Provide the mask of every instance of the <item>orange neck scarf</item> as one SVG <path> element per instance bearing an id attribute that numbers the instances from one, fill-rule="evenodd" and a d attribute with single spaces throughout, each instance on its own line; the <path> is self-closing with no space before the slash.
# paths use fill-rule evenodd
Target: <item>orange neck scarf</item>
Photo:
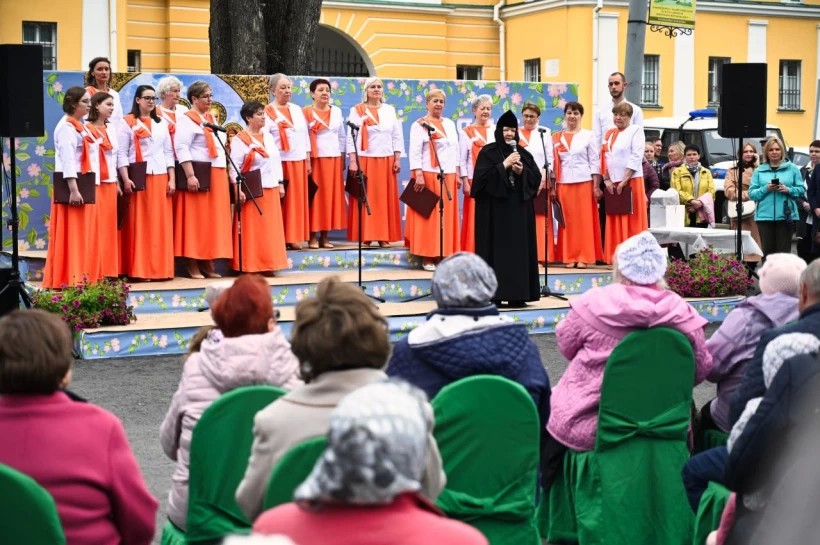
<path id="1" fill-rule="evenodd" d="M 606 178 L 607 170 L 606 153 L 611 151 L 621 130 L 617 128 L 612 128 L 606 132 L 601 152 L 601 174 Z"/>
<path id="2" fill-rule="evenodd" d="M 435 147 L 434 140 L 442 138 L 445 134 L 442 122 L 441 120 L 435 120 L 425 117 L 418 120 L 419 125 L 424 122 L 435 127 L 437 130 L 429 133 L 430 138 L 429 142 L 430 150 L 430 160 L 432 168 L 438 168 L 439 164 Z"/>
<path id="3" fill-rule="evenodd" d="M 365 103 L 360 103 L 355 106 L 355 110 L 361 119 L 361 126 L 360 130 L 361 134 L 361 151 L 368 151 L 368 126 L 370 126 L 378 124 L 378 107 L 373 107 L 369 106 Z"/>
<path id="4" fill-rule="evenodd" d="M 105 126 L 96 126 L 89 122 L 86 125 L 89 131 L 96 139 L 100 140 L 98 151 L 99 149 L 100 172 L 100 181 L 106 181 L 110 179 L 110 173 L 108 168 L 108 164 L 106 159 L 105 152 L 113 149 L 113 146 L 110 140 Z"/>
<path id="5" fill-rule="evenodd" d="M 132 127 L 135 150 L 135 158 L 136 162 L 142 162 L 143 160 L 142 152 L 140 142 L 141 139 L 149 138 L 152 136 L 151 131 L 151 118 L 140 118 L 141 124 L 137 122 L 137 118 L 132 114 L 128 114 L 124 119 L 131 129 Z"/>
<path id="6" fill-rule="evenodd" d="M 525 149 L 529 144 L 531 136 L 531 130 L 522 127 L 518 129 L 519 141 L 517 145 Z"/>
<path id="7" fill-rule="evenodd" d="M 273 105 L 275 104 L 268 104 L 265 108 L 266 113 L 277 125 L 279 133 L 280 146 L 280 150 L 286 152 L 291 150 L 287 133 L 287 127 L 293 127 L 292 119 L 290 119 L 290 112 L 289 107 L 285 106 L 283 110 Z"/>
<path id="8" fill-rule="evenodd" d="M 242 166 L 240 170 L 244 173 L 248 172 L 255 159 L 256 154 L 258 154 L 262 157 L 266 158 L 270 157 L 264 147 L 264 137 L 262 137 L 262 142 L 257 141 L 247 130 L 243 130 L 236 135 L 239 140 L 249 147 L 249 151 L 246 155 Z"/>
<path id="9" fill-rule="evenodd" d="M 324 111 L 317 110 L 311 106 L 307 106 L 303 108 L 303 113 L 309 126 L 309 134 L 312 148 L 314 155 L 317 153 L 317 134 L 324 130 L 329 130 L 331 113 L 332 109 Z"/>
<path id="10" fill-rule="evenodd" d="M 84 174 L 91 171 L 90 152 L 90 144 L 94 142 L 93 137 L 86 131 L 81 123 L 75 119 L 69 116 L 70 117 L 66 117 L 68 123 L 72 125 L 77 132 L 82 136 L 82 146 L 83 144 L 80 163 L 81 168 L 80 173 Z"/>
<path id="11" fill-rule="evenodd" d="M 472 166 L 475 168 L 478 155 L 481 149 L 487 142 L 487 126 L 472 125 L 465 128 L 465 134 L 470 138 L 471 142 Z"/>
<path id="12" fill-rule="evenodd" d="M 210 112 L 204 116 L 204 120 L 198 113 L 193 110 L 188 110 L 185 114 L 198 125 L 202 127 L 204 134 L 206 145 L 208 149 L 208 154 L 210 158 L 214 158 L 218 157 L 218 153 L 215 140 L 214 134 L 212 129 L 202 126 L 202 122 L 206 121 L 212 123 L 216 122 Z"/>

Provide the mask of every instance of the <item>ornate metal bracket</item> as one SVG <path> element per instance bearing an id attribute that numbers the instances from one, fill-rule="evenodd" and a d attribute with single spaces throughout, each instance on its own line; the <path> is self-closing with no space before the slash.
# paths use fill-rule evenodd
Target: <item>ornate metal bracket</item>
<path id="1" fill-rule="evenodd" d="M 673 38 L 679 35 L 692 35 L 693 29 L 689 28 L 673 27 L 673 26 L 648 24 L 650 31 L 655 32 L 660 32 L 665 34 L 668 38 Z"/>

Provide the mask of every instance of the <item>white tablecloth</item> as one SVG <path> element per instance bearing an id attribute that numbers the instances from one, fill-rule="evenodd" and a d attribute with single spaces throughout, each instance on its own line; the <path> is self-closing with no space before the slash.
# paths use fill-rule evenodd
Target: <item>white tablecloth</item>
<path id="1" fill-rule="evenodd" d="M 695 252 L 711 246 L 720 253 L 734 253 L 736 249 L 736 231 L 727 229 L 713 229 L 689 227 L 681 228 L 650 228 L 649 230 L 656 238 L 659 244 L 667 244 L 676 243 L 689 246 L 689 252 Z M 742 249 L 744 255 L 763 255 L 762 251 L 748 230 L 741 231 Z"/>

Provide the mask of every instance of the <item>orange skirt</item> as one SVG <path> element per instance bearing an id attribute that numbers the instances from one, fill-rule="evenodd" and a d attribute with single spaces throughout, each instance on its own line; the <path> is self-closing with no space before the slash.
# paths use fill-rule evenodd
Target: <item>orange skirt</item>
<path id="1" fill-rule="evenodd" d="M 362 241 L 371 241 L 394 242 L 402 239 L 400 207 L 397 174 L 393 172 L 394 156 L 380 157 L 366 157 L 359 155 L 361 167 L 367 178 L 367 194 L 372 214 L 368 215 L 363 207 L 362 228 Z M 349 208 L 347 237 L 352 240 L 358 240 L 358 200 L 354 197 L 348 196 L 348 202 Z"/>
<path id="2" fill-rule="evenodd" d="M 430 258 L 439 257 L 439 244 L 440 230 L 439 205 L 437 204 L 430 216 L 425 218 L 407 207 L 406 232 L 406 243 L 411 254 Z M 458 198 L 456 186 L 456 173 L 451 174 L 445 174 L 445 181 L 454 199 L 448 201 L 445 194 L 444 202 L 444 213 L 443 256 L 448 256 L 459 251 L 460 245 L 458 223 L 459 214 L 458 209 Z M 425 187 L 439 196 L 439 183 L 437 173 L 424 171 Z"/>
<path id="3" fill-rule="evenodd" d="M 545 262 L 545 251 L 548 251 L 549 263 L 560 263 L 563 261 L 561 253 L 561 239 L 563 235 L 563 229 L 559 229 L 557 243 L 553 233 L 552 213 L 549 213 L 545 222 L 545 215 L 539 214 L 535 214 L 536 232 L 538 260 L 540 264 Z M 540 193 L 533 199 L 544 199 L 544 194 Z M 546 237 L 548 241 L 549 247 L 545 249 L 545 232 L 548 233 Z M 548 209 L 551 210 L 551 197 Z"/>
<path id="4" fill-rule="evenodd" d="M 119 240 L 117 225 L 117 202 L 118 196 L 117 183 L 104 182 L 97 186 L 96 197 L 96 203 L 98 216 L 99 238 L 99 245 L 101 252 L 101 264 L 103 276 L 115 278 L 120 275 Z"/>
<path id="5" fill-rule="evenodd" d="M 174 240 L 174 256 L 206 260 L 218 258 L 230 258 L 233 253 L 231 237 L 231 208 L 229 198 L 229 183 L 226 169 L 211 167 L 211 190 L 207 192 L 192 192 L 184 191 L 178 192 L 173 204 Z"/>
<path id="6" fill-rule="evenodd" d="M 96 282 L 102 278 L 101 250 L 99 242 L 98 208 L 96 204 L 77 206 L 52 203 L 49 224 L 49 243 L 44 270 L 43 288 L 57 288 L 79 284 L 85 279 L 92 283 Z"/>
<path id="7" fill-rule="evenodd" d="M 606 220 L 604 254 L 604 258 L 607 264 L 612 264 L 615 250 L 619 244 L 632 236 L 640 233 L 648 228 L 646 199 L 643 178 L 637 177 L 629 180 L 629 185 L 632 189 L 633 214 L 607 215 Z"/>
<path id="8" fill-rule="evenodd" d="M 565 263 L 578 263 L 593 264 L 597 261 L 603 259 L 603 252 L 597 202 L 594 196 L 592 181 L 576 183 L 557 183 L 557 194 L 562 206 L 566 227 L 562 232 L 560 252 Z"/>
<path id="9" fill-rule="evenodd" d="M 307 180 L 307 160 L 299 161 L 282 161 L 284 178 L 289 181 L 282 204 L 282 209 L 285 239 L 286 243 L 299 243 L 308 241 L 310 235 Z"/>
<path id="10" fill-rule="evenodd" d="M 286 250 L 279 188 L 263 188 L 263 196 L 255 200 L 262 212 L 261 216 L 251 201 L 247 200 L 242 207 L 242 272 L 260 272 L 285 269 L 289 268 Z M 239 270 L 239 247 L 237 218 L 234 217 L 233 233 L 234 251 L 230 266 L 235 270 Z"/>
<path id="11" fill-rule="evenodd" d="M 146 178 L 146 191 L 134 192 L 130 195 L 128 215 L 121 231 L 123 273 L 133 278 L 148 279 L 168 279 L 174 277 L 174 227 L 172 198 L 167 195 L 168 174 L 149 174 Z"/>
<path id="12" fill-rule="evenodd" d="M 310 206 L 310 231 L 314 232 L 338 229 L 345 229 L 347 225 L 344 185 L 342 170 L 343 165 L 341 156 L 312 158 L 312 177 L 319 187 Z"/>
<path id="13" fill-rule="evenodd" d="M 461 251 L 475 252 L 475 200 L 470 196 L 465 194 L 463 197 L 462 208 L 462 213 L 461 236 L 460 241 Z M 471 187 L 472 183 L 472 178 L 467 182 Z"/>

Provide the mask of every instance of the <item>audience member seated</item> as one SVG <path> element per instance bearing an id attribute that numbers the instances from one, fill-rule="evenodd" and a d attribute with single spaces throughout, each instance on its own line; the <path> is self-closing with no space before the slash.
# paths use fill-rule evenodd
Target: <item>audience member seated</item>
<path id="1" fill-rule="evenodd" d="M 308 478 L 295 492 L 294 503 L 285 504 L 265 512 L 256 520 L 253 531 L 264 534 L 284 534 L 301 545 L 354 545 L 381 544 L 402 545 L 434 543 L 440 545 L 487 545 L 487 540 L 479 531 L 461 522 L 447 519 L 422 493 L 420 481 L 426 464 L 429 437 L 433 427 L 433 414 L 422 391 L 405 383 L 385 382 L 364 386 L 344 398 L 331 413 L 327 437 L 327 448 Z"/>
<path id="2" fill-rule="evenodd" d="M 706 379 L 717 384 L 717 397 L 702 408 L 699 420 L 700 429 L 715 428 L 727 433 L 732 429 L 729 419 L 729 405 L 731 397 L 740 383 L 744 370 L 764 332 L 795 320 L 798 316 L 798 296 L 801 274 L 806 267 L 805 262 L 793 254 L 769 254 L 764 266 L 758 271 L 761 294 L 749 298 L 741 302 L 728 314 L 723 322 L 706 343 L 713 359 L 713 367 Z"/>
<path id="3" fill-rule="evenodd" d="M 296 305 L 292 336 L 293 351 L 299 359 L 301 376 L 306 384 L 282 397 L 257 414 L 254 424 L 254 442 L 246 473 L 237 491 L 237 503 L 252 522 L 262 512 L 263 502 L 273 467 L 290 448 L 307 439 L 326 435 L 331 412 L 347 394 L 365 385 L 386 380 L 387 376 L 383 370 L 391 348 L 386 321 L 377 308 L 357 286 L 340 282 L 335 276 L 320 281 L 315 297 L 302 300 Z M 424 475 L 422 492 L 430 499 L 435 500 L 445 484 L 440 455 L 431 433 L 428 440 L 427 468 Z"/>
<path id="4" fill-rule="evenodd" d="M 695 357 L 694 385 L 700 383 L 711 369 L 712 359 L 706 346 L 704 327 L 707 322 L 680 296 L 665 289 L 664 276 L 667 266 L 666 254 L 651 234 L 645 231 L 626 240 L 616 249 L 612 284 L 590 290 L 572 301 L 570 313 L 556 327 L 558 350 L 571 362 L 553 391 L 548 429 L 551 436 L 546 446 L 543 481 L 548 489 L 560 467 L 565 450 L 589 451 L 594 449 L 602 381 L 608 357 L 620 340 L 636 329 L 663 327 L 675 329 L 685 335 L 692 344 Z"/>
<path id="5" fill-rule="evenodd" d="M 212 309 L 212 315 L 221 336 L 210 336 L 202 342 L 199 352 L 192 353 L 185 363 L 179 385 L 160 429 L 162 447 L 166 455 L 177 462 L 169 495 L 168 517 L 180 530 L 185 530 L 188 494 L 188 463 L 192 432 L 201 415 L 220 395 L 240 387 L 260 384 L 277 386 L 290 389 L 302 384 L 298 376 L 298 363 L 286 338 L 274 319 L 269 287 L 266 281 L 258 275 L 243 275 L 219 296 Z"/>
<path id="6" fill-rule="evenodd" d="M 55 501 L 68 545 L 149 545 L 154 537 L 157 502 L 146 486 L 120 420 L 109 412 L 93 404 L 73 401 L 62 391 L 71 381 L 72 337 L 67 325 L 56 315 L 37 310 L 13 312 L 0 320 L 0 456 L 0 462 L 31 477 L 47 490 Z"/>
<path id="7" fill-rule="evenodd" d="M 424 391 L 431 400 L 445 385 L 463 378 L 480 374 L 499 375 L 519 383 L 528 390 L 538 410 L 544 430 L 549 416 L 550 384 L 536 345 L 530 338 L 526 325 L 500 313 L 491 301 L 497 288 L 495 273 L 482 258 L 472 253 L 461 252 L 449 257 L 440 263 L 432 279 L 432 295 L 439 308 L 429 314 L 426 321 L 395 344 L 386 374 L 407 380 Z"/>

